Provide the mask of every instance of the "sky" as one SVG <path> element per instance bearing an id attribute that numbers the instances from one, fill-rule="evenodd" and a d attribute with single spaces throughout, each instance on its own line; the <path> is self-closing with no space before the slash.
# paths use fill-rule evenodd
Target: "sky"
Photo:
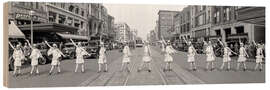
<path id="1" fill-rule="evenodd" d="M 138 32 L 138 36 L 144 39 L 146 39 L 146 37 L 147 33 L 154 29 L 156 24 L 156 20 L 158 19 L 158 11 L 161 10 L 165 10 L 180 11 L 185 7 L 187 6 L 183 5 L 155 5 L 137 4 L 103 4 L 107 9 L 107 10 L 110 15 L 114 16 L 115 20 L 115 23 L 120 22 L 125 22 L 129 25 L 131 29 L 136 29 Z"/>

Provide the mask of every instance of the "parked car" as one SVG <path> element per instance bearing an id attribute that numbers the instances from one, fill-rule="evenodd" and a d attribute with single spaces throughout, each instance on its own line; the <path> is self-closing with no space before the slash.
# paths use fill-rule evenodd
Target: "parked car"
<path id="1" fill-rule="evenodd" d="M 63 46 L 62 50 L 61 50 L 66 57 L 62 57 L 64 58 L 75 59 L 76 57 L 76 47 L 71 43 L 65 43 Z"/>
<path id="2" fill-rule="evenodd" d="M 91 41 L 87 43 L 85 43 L 84 47 L 86 51 L 90 54 L 92 55 L 89 57 L 98 58 L 99 54 L 99 41 L 97 40 L 94 41 Z"/>

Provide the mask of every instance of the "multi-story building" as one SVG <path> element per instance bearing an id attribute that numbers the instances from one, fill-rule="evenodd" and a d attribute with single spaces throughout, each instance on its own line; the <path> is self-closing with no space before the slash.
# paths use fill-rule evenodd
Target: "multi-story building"
<path id="1" fill-rule="evenodd" d="M 122 23 L 117 23 L 113 26 L 115 26 L 116 36 L 116 40 L 120 42 L 128 42 L 130 39 L 131 41 L 130 37 L 130 33 L 131 35 L 130 30 L 130 26 L 129 28 L 128 24 L 121 22 Z"/>
<path id="2" fill-rule="evenodd" d="M 45 5 L 45 3 L 35 2 L 9 2 L 8 7 L 8 20 L 10 21 L 14 21 L 16 25 L 23 25 L 30 24 L 32 18 L 34 24 L 43 23 L 49 22 L 48 21 L 47 14 L 45 13 L 47 13 Z M 34 13 L 33 17 L 31 17 L 30 11 L 33 11 Z"/>
<path id="3" fill-rule="evenodd" d="M 87 36 L 89 31 L 88 24 L 88 18 L 87 20 L 88 13 L 87 15 L 88 8 L 88 4 L 84 3 L 56 3 L 52 2 L 54 3 L 46 3 L 46 7 L 48 14 L 47 12 L 49 19 L 49 23 L 55 23 L 62 24 L 78 28 L 78 32 L 75 32 L 75 34 Z"/>
<path id="4" fill-rule="evenodd" d="M 161 10 L 158 12 L 158 38 L 161 39 L 161 37 L 164 37 L 164 39 L 168 40 L 172 37 L 173 27 L 173 19 L 176 14 L 180 12 L 176 11 L 162 10 Z"/>
<path id="5" fill-rule="evenodd" d="M 202 41 L 209 38 L 207 37 L 210 35 L 211 25 L 211 16 L 212 18 L 211 13 L 212 9 L 211 8 L 213 7 L 209 6 L 197 5 L 192 5 L 194 6 L 190 6 L 191 13 L 190 11 L 191 20 L 190 25 L 191 23 L 191 38 L 193 38 L 193 40 L 198 41 Z"/>
<path id="6" fill-rule="evenodd" d="M 265 7 L 236 7 L 237 9 L 236 8 L 237 14 L 237 22 L 239 22 L 246 23 L 250 25 L 250 27 L 246 26 L 246 27 L 244 25 L 244 32 L 250 32 L 248 33 L 249 41 L 258 41 L 265 42 Z M 252 31 L 247 31 L 247 30 L 251 30 Z M 249 29 L 245 29 L 247 28 L 251 28 Z"/>

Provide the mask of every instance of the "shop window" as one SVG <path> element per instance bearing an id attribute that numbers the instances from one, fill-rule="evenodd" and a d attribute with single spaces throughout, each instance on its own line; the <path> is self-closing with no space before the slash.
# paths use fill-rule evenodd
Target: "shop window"
<path id="1" fill-rule="evenodd" d="M 84 26 L 84 22 L 82 20 L 81 22 L 81 28 L 85 27 Z"/>
<path id="2" fill-rule="evenodd" d="M 220 36 L 221 35 L 221 31 L 219 30 L 215 30 L 217 36 Z"/>
<path id="3" fill-rule="evenodd" d="M 240 27 L 236 27 L 236 33 L 239 34 L 244 33 L 244 27 L 242 26 Z"/>
<path id="4" fill-rule="evenodd" d="M 81 16 L 84 16 L 84 11 L 81 11 Z"/>

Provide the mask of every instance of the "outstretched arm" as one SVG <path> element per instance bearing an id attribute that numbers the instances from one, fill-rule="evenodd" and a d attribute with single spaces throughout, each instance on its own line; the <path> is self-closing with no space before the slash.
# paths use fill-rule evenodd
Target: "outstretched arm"
<path id="1" fill-rule="evenodd" d="M 53 47 L 50 45 L 50 43 L 49 45 L 47 41 L 45 41 L 45 44 L 51 48 Z"/>
<path id="2" fill-rule="evenodd" d="M 78 47 L 75 42 L 71 39 L 70 40 L 75 47 L 78 48 Z"/>
<path id="3" fill-rule="evenodd" d="M 13 45 L 9 42 L 9 46 L 10 45 L 12 49 L 15 49 Z"/>
<path id="4" fill-rule="evenodd" d="M 253 40 L 253 44 L 257 47 L 258 47 L 257 43 Z"/>
<path id="5" fill-rule="evenodd" d="M 31 49 L 33 49 L 32 45 L 30 44 L 29 40 L 26 39 L 26 41 Z"/>
<path id="6" fill-rule="evenodd" d="M 218 41 L 222 46 L 223 48 L 224 46 L 224 45 L 222 41 L 221 42 L 219 38 Z"/>

